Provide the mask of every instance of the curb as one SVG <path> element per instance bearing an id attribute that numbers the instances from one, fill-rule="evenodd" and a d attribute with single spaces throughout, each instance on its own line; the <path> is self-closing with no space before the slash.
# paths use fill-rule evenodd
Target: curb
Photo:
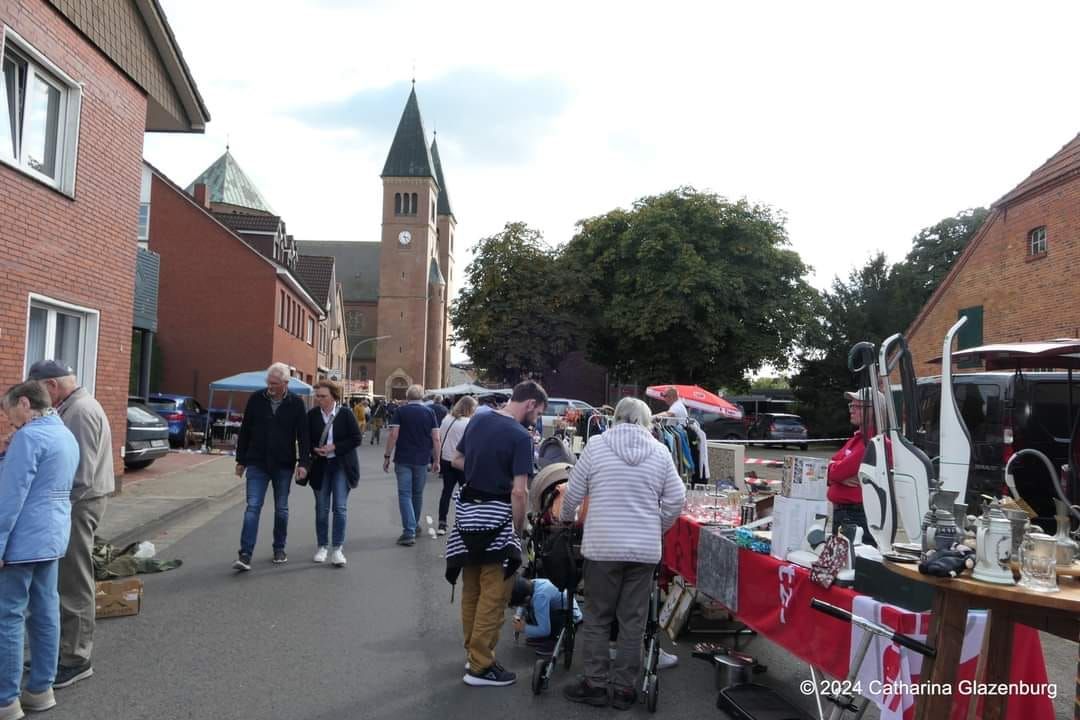
<path id="1" fill-rule="evenodd" d="M 245 485 L 240 483 L 220 495 L 211 497 L 197 498 L 160 516 L 128 530 L 122 532 L 104 541 L 118 548 L 122 548 L 134 542 L 142 541 L 187 517 L 194 514 L 207 507 L 213 502 L 229 500 L 235 495 L 240 495 L 245 489 Z"/>

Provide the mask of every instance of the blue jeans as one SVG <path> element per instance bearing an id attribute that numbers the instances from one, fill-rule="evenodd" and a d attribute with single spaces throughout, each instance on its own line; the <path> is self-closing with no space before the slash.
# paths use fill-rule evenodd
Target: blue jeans
<path id="1" fill-rule="evenodd" d="M 58 560 L 43 562 L 9 565 L 0 568 L 0 706 L 8 705 L 20 696 L 20 685 L 23 672 L 24 626 L 29 632 L 29 643 L 32 659 L 27 688 L 32 692 L 41 692 L 52 686 L 55 679 L 60 642 L 60 617 L 58 588 Z"/>
<path id="2" fill-rule="evenodd" d="M 332 537 L 334 546 L 343 546 L 346 532 L 347 510 L 347 501 L 350 489 L 344 470 L 334 458 L 328 462 L 323 475 L 320 489 L 315 491 L 316 511 L 315 525 L 318 546 L 328 546 L 329 512 L 333 511 L 333 532 Z"/>
<path id="3" fill-rule="evenodd" d="M 277 468 L 270 472 L 254 466 L 247 466 L 246 471 L 246 506 L 241 537 L 241 553 L 250 556 L 253 552 L 257 537 L 260 516 L 268 487 L 272 483 L 273 487 L 274 505 L 273 550 L 284 550 L 287 536 L 288 514 L 288 500 L 293 472 L 293 468 Z"/>
<path id="4" fill-rule="evenodd" d="M 408 465 L 395 463 L 395 474 L 397 479 L 399 506 L 403 530 L 403 535 L 415 537 L 417 533 L 417 526 L 420 520 L 422 511 L 423 492 L 427 477 L 428 465 Z"/>

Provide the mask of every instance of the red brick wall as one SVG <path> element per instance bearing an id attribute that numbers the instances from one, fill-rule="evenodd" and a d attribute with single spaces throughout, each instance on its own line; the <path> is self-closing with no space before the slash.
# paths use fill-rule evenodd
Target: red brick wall
<path id="1" fill-rule="evenodd" d="M 0 0 L 0 25 L 11 28 L 83 87 L 75 196 L 73 200 L 5 165 L 0 165 L 0 268 L 4 269 L 0 290 L 0 386 L 22 379 L 29 293 L 35 293 L 100 311 L 95 394 L 107 412 L 113 436 L 117 474 L 123 473 L 120 452 L 126 430 L 126 399 L 128 391 L 138 205 L 146 105 L 144 93 L 113 66 L 104 55 L 86 41 L 57 11 L 39 0 Z"/>
<path id="2" fill-rule="evenodd" d="M 149 248 L 161 255 L 158 341 L 161 351 L 160 392 L 195 395 L 201 402 L 207 402 L 209 382 L 237 373 L 264 369 L 275 361 L 282 361 L 315 374 L 315 348 L 279 329 L 279 289 L 298 303 L 302 301 L 278 279 L 272 264 L 229 232 L 180 190 L 155 175 L 152 184 Z M 215 399 L 215 404 L 224 407 L 224 400 Z"/>
<path id="3" fill-rule="evenodd" d="M 925 363 L 929 359 L 940 356 L 945 333 L 958 318 L 959 309 L 982 305 L 984 310 L 983 342 L 1031 341 L 1080 335 L 1080 284 L 1075 276 L 1080 269 L 1080 178 L 1049 189 L 1037 196 L 1006 208 L 998 208 L 988 219 L 987 224 L 976 238 L 978 243 L 940 294 L 909 331 L 909 340 L 920 375 L 937 374 L 940 368 Z M 1027 258 L 1028 232 L 1041 225 L 1046 225 L 1047 255 L 1037 259 Z"/>

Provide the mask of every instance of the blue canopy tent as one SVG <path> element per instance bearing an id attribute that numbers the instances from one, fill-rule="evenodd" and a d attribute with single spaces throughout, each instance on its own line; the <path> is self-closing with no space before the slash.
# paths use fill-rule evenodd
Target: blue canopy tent
<path id="1" fill-rule="evenodd" d="M 209 388 L 210 392 L 208 405 L 210 410 L 207 414 L 207 423 L 205 435 L 205 442 L 208 449 L 211 442 L 211 418 L 214 392 L 229 392 L 228 406 L 223 421 L 223 441 L 227 434 L 228 424 L 232 409 L 233 394 L 238 392 L 245 393 L 257 392 L 266 389 L 266 370 L 239 373 L 210 383 Z M 296 378 L 290 378 L 288 385 L 288 391 L 299 396 L 311 398 L 313 390 L 312 386 Z"/>

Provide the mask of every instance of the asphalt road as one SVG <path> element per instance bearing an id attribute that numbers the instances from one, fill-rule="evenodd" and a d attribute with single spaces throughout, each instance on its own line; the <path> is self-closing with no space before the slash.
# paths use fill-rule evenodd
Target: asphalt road
<path id="1" fill-rule="evenodd" d="M 463 666 L 458 603 L 451 604 L 439 541 L 425 537 L 410 549 L 393 543 L 400 531 L 394 477 L 381 472 L 381 448 L 364 446 L 361 486 L 351 495 L 345 570 L 314 564 L 313 498 L 308 488 L 293 487 L 287 566 L 270 564 L 271 506 L 265 506 L 252 572 L 239 575 L 230 569 L 238 545 L 243 503 L 226 503 L 176 527 L 161 556 L 183 558 L 182 569 L 145 577 L 143 609 L 139 616 L 99 621 L 93 678 L 56 693 L 59 704 L 49 715 L 55 720 L 167 720 L 190 718 L 285 720 L 399 719 L 404 717 L 471 718 L 594 718 L 614 711 L 577 706 L 564 701 L 558 691 L 572 676 L 560 669 L 545 696 L 533 697 L 528 682 L 536 656 L 505 632 L 498 650 L 500 661 L 520 675 L 516 687 L 470 689 L 462 683 Z M 725 718 L 717 708 L 711 667 L 690 657 L 693 637 L 673 644 L 665 638 L 665 647 L 681 656 L 680 666 L 662 672 L 659 714 L 675 718 Z M 811 712 L 813 699 L 798 696 L 798 682 L 809 677 L 809 668 L 767 641 L 756 639 L 748 648 L 770 670 L 754 680 L 777 688 Z M 425 511 L 434 514 L 440 482 L 433 478 L 426 491 Z M 629 715 L 649 715 L 642 704 Z M 879 717 L 874 708 L 865 717 Z"/>

